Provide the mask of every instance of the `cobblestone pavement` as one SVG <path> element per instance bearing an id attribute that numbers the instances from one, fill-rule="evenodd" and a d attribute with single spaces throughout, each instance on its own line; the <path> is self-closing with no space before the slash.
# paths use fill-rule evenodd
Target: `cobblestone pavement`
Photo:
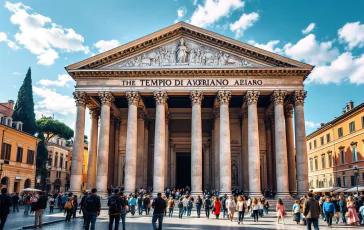
<path id="1" fill-rule="evenodd" d="M 307 226 L 297 226 L 295 222 L 293 222 L 291 216 L 286 217 L 286 225 L 277 224 L 273 211 L 271 214 L 260 219 L 258 223 L 254 223 L 251 217 L 245 217 L 245 221 L 242 225 L 238 225 L 237 220 L 237 214 L 232 222 L 226 219 L 215 219 L 213 215 L 209 220 L 204 217 L 198 219 L 194 210 L 191 217 L 183 217 L 183 219 L 178 219 L 178 212 L 175 212 L 173 218 L 165 217 L 163 223 L 163 229 L 178 230 L 178 229 L 191 230 L 199 229 L 220 230 L 226 230 L 239 228 L 256 230 L 261 229 L 300 229 L 305 230 Z M 151 216 L 140 216 L 138 215 L 132 216 L 128 213 L 126 220 L 126 230 L 152 229 L 151 220 Z M 6 224 L 5 229 L 19 229 L 24 226 L 32 225 L 34 220 L 34 216 L 23 216 L 22 212 L 16 214 L 11 213 Z M 42 227 L 45 230 L 63 230 L 67 229 L 78 230 L 82 230 L 83 220 L 81 219 L 75 219 L 70 223 L 60 222 Z M 96 229 L 101 230 L 108 229 L 108 218 L 107 211 L 103 210 L 97 220 Z M 57 210 L 55 214 L 49 215 L 48 210 L 46 210 L 44 218 L 44 222 L 56 220 L 65 219 L 64 215 Z M 351 229 L 356 227 L 339 225 L 334 224 L 332 229 Z M 320 229 L 329 229 L 324 221 L 320 219 Z M 119 229 L 122 229 L 120 223 Z"/>

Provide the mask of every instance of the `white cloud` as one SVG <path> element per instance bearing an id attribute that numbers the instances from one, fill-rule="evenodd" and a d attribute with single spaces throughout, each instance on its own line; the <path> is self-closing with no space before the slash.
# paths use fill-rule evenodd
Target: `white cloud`
<path id="1" fill-rule="evenodd" d="M 316 128 L 320 127 L 320 123 L 316 123 L 309 121 L 306 120 L 305 123 L 306 126 L 312 128 Z"/>
<path id="2" fill-rule="evenodd" d="M 5 6 L 9 11 L 13 13 L 10 19 L 12 23 L 19 26 L 19 32 L 15 34 L 15 38 L 18 43 L 21 44 L 32 53 L 37 55 L 38 60 L 39 58 L 38 64 L 47 65 L 52 65 L 58 56 L 57 51 L 68 52 L 83 52 L 86 54 L 91 53 L 88 47 L 83 45 L 84 39 L 81 35 L 77 34 L 72 28 L 63 28 L 62 26 L 52 22 L 51 18 L 35 13 L 28 13 L 31 8 L 21 3 L 15 3 L 5 2 Z"/>
<path id="3" fill-rule="evenodd" d="M 178 23 L 180 19 L 184 16 L 185 16 L 186 12 L 187 12 L 185 8 L 181 8 L 177 9 L 177 18 L 174 22 L 174 23 Z"/>
<path id="4" fill-rule="evenodd" d="M 259 14 L 255 12 L 249 14 L 245 14 L 245 12 L 240 18 L 239 20 L 231 24 L 230 25 L 230 30 L 235 33 L 235 37 L 240 37 L 243 35 L 244 31 L 253 26 L 255 22 L 259 19 Z"/>
<path id="5" fill-rule="evenodd" d="M 315 28 L 316 24 L 314 23 L 310 23 L 307 27 L 306 29 L 302 30 L 303 35 L 304 34 L 308 34 Z"/>
<path id="6" fill-rule="evenodd" d="M 197 1 L 199 0 L 193 0 L 193 5 L 197 5 Z"/>
<path id="7" fill-rule="evenodd" d="M 21 75 L 21 73 L 19 72 L 14 72 L 11 74 L 16 75 Z"/>
<path id="8" fill-rule="evenodd" d="M 356 47 L 360 47 L 359 48 L 364 46 L 364 24 L 360 24 L 359 20 L 358 22 L 348 23 L 347 23 L 341 28 L 338 31 L 339 38 L 341 42 L 344 42 L 348 44 L 348 49 L 350 50 Z"/>
<path id="9" fill-rule="evenodd" d="M 120 46 L 120 45 L 119 41 L 115 40 L 111 40 L 107 41 L 105 40 L 101 40 L 94 44 L 94 45 L 99 51 L 101 53 L 109 50 L 114 48 L 118 46 Z"/>
<path id="10" fill-rule="evenodd" d="M 65 86 L 69 87 L 70 85 L 67 83 L 72 82 L 73 82 L 73 79 L 67 74 L 59 74 L 58 76 L 58 80 L 41 79 L 37 84 L 39 84 L 43 86 L 53 86 L 51 85 L 57 86 L 61 86 L 59 87 Z"/>
<path id="11" fill-rule="evenodd" d="M 190 19 L 190 23 L 197 26 L 202 27 L 206 27 L 212 25 L 217 21 L 223 17 L 229 16 L 230 12 L 238 8 L 243 8 L 244 6 L 244 2 L 239 0 L 206 0 L 203 6 L 199 4 L 197 8 L 193 13 Z"/>
<path id="12" fill-rule="evenodd" d="M 21 48 L 14 42 L 8 39 L 6 33 L 2 32 L 0 32 L 0 42 L 4 42 L 7 43 L 8 47 L 9 47 L 14 50 L 17 50 Z"/>
<path id="13" fill-rule="evenodd" d="M 41 98 L 41 100 L 40 101 L 36 101 L 35 108 L 35 112 L 37 117 L 39 118 L 42 114 L 46 116 L 51 116 L 51 115 L 56 113 L 64 115 L 75 114 L 75 103 L 73 98 L 69 96 L 63 95 L 60 94 L 55 91 L 48 88 L 40 87 L 33 86 L 33 94 Z"/>
<path id="14" fill-rule="evenodd" d="M 280 53 L 283 51 L 279 48 L 276 48 L 276 47 L 280 41 L 278 40 L 274 40 L 270 41 L 266 44 L 260 44 L 256 42 L 253 40 L 249 40 L 248 43 L 256 47 L 266 50 L 270 52 Z"/>
<path id="15" fill-rule="evenodd" d="M 297 60 L 301 60 L 313 65 L 323 65 L 335 59 L 339 54 L 338 48 L 332 46 L 332 41 L 322 42 L 318 42 L 314 34 L 310 34 L 300 40 L 295 44 L 288 43 L 284 47 L 285 54 Z"/>

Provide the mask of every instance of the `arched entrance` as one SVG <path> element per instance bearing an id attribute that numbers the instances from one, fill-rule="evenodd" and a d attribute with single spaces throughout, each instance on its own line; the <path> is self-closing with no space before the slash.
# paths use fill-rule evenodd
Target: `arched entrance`
<path id="1" fill-rule="evenodd" d="M 8 188 L 9 184 L 9 178 L 7 177 L 3 177 L 1 180 L 1 188 L 5 188 L 3 187 Z"/>
<path id="2" fill-rule="evenodd" d="M 24 189 L 32 187 L 31 186 L 31 180 L 30 179 L 26 179 L 24 183 Z"/>
<path id="3" fill-rule="evenodd" d="M 61 180 L 60 179 L 56 179 L 54 182 L 54 191 L 56 192 L 60 192 L 61 184 Z"/>

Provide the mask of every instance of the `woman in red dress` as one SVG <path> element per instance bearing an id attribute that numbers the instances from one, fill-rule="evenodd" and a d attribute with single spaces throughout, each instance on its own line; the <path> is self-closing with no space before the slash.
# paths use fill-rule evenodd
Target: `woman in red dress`
<path id="1" fill-rule="evenodd" d="M 216 217 L 216 219 L 219 219 L 221 204 L 220 199 L 219 201 L 218 197 L 213 198 L 215 199 L 214 202 L 214 209 L 213 213 Z"/>

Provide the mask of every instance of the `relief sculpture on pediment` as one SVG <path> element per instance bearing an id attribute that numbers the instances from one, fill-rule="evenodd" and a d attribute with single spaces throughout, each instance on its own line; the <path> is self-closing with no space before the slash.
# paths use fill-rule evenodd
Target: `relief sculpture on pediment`
<path id="1" fill-rule="evenodd" d="M 263 65 L 253 62 L 241 57 L 236 56 L 218 49 L 190 40 L 184 38 L 180 38 L 165 45 L 158 47 L 139 55 L 109 66 L 102 67 L 104 69 L 108 69 L 151 68 L 187 68 L 204 67 L 202 68 L 211 67 L 264 67 Z"/>

